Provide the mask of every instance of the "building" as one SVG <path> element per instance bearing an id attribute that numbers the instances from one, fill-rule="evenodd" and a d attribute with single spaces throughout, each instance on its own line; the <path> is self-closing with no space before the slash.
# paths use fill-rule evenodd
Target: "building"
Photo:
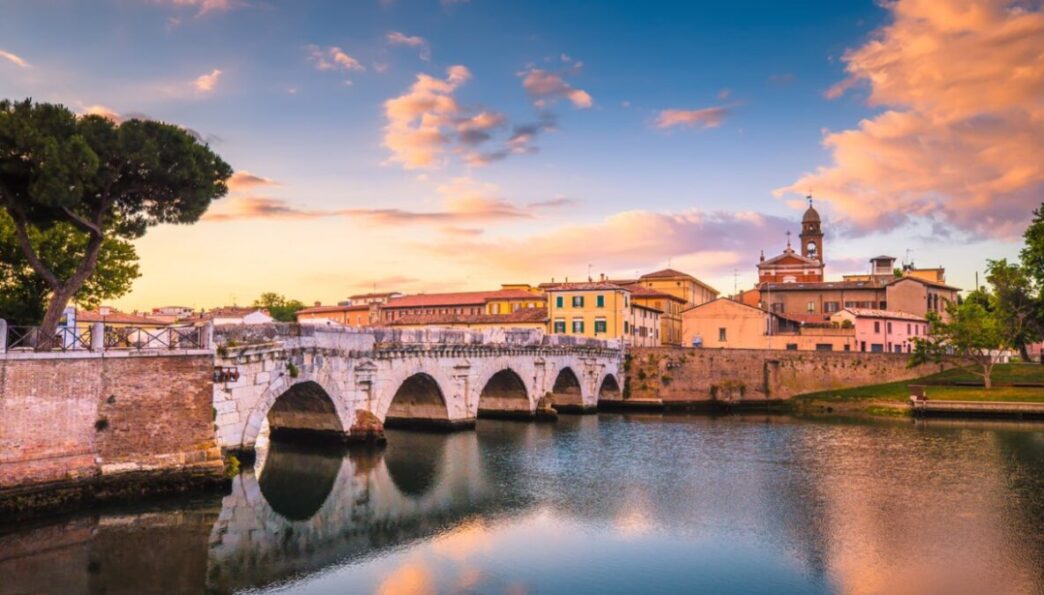
<path id="1" fill-rule="evenodd" d="M 840 323 L 842 326 L 854 328 L 858 351 L 871 352 L 910 353 L 914 347 L 914 340 L 927 336 L 928 322 L 924 317 L 899 312 L 857 308 L 846 308 L 831 317 L 832 321 Z"/>
<path id="2" fill-rule="evenodd" d="M 379 319 L 381 324 L 388 324 L 400 318 L 419 315 L 455 314 L 457 315 L 506 314 L 522 308 L 545 308 L 546 298 L 543 294 L 532 288 L 524 289 L 519 286 L 499 289 L 501 290 L 407 295 L 392 298 L 379 305 Z"/>
<path id="3" fill-rule="evenodd" d="M 241 307 L 233 306 L 215 308 L 196 315 L 179 319 L 178 323 L 199 324 L 210 322 L 217 326 L 224 325 L 251 324 L 265 324 L 275 322 L 268 311 L 262 308 L 254 307 Z"/>
<path id="4" fill-rule="evenodd" d="M 778 314 L 733 300 L 722 298 L 687 310 L 682 313 L 683 323 L 683 342 L 685 346 L 728 349 L 771 349 L 813 351 L 854 351 L 857 345 L 854 328 L 831 322 L 811 323 Z"/>
<path id="5" fill-rule="evenodd" d="M 391 299 L 403 296 L 401 292 L 386 292 L 378 293 L 374 292 L 349 296 L 348 301 L 338 305 L 358 305 L 381 304 L 385 303 Z"/>
<path id="6" fill-rule="evenodd" d="M 331 306 L 323 306 L 319 303 L 312 307 L 299 310 L 296 314 L 297 322 L 305 324 L 335 324 L 347 327 L 359 327 L 370 326 L 372 305 L 377 302 Z"/>
<path id="7" fill-rule="evenodd" d="M 673 269 L 669 268 L 642 275 L 636 282 L 640 285 L 653 290 L 675 296 L 684 300 L 686 305 L 693 306 L 702 304 L 717 298 L 719 294 L 717 290 L 691 275 Z M 630 281 L 620 281 L 620 283 L 630 283 Z"/>
<path id="8" fill-rule="evenodd" d="M 157 320 L 164 321 L 168 323 L 173 323 L 182 318 L 190 317 L 194 314 L 194 310 L 190 307 L 176 306 L 166 306 L 162 307 L 152 308 L 151 312 L 147 317 Z"/>
<path id="9" fill-rule="evenodd" d="M 551 333 L 581 336 L 604 339 L 622 339 L 630 346 L 649 346 L 660 345 L 660 310 L 654 307 L 633 303 L 630 288 L 605 280 L 575 283 L 546 283 L 541 285 L 547 294 L 548 312 Z"/>
<path id="10" fill-rule="evenodd" d="M 95 323 L 100 322 L 111 328 L 120 328 L 131 327 L 153 329 L 167 327 L 170 323 L 165 320 L 137 313 L 125 313 L 106 306 L 102 306 L 96 310 L 75 310 L 74 323 L 78 331 L 85 330 Z M 66 322 L 64 326 L 68 327 L 68 312 Z"/>
<path id="11" fill-rule="evenodd" d="M 509 329 L 516 328 L 540 330 L 546 332 L 548 327 L 548 313 L 545 307 L 530 308 L 518 308 L 506 313 L 459 314 L 455 313 L 415 314 L 399 317 L 386 324 L 393 328 L 458 328 L 480 330 L 494 328 Z"/>
<path id="12" fill-rule="evenodd" d="M 660 328 L 659 332 L 660 344 L 682 346 L 682 322 L 681 313 L 687 306 L 687 302 L 679 296 L 662 292 L 634 282 L 623 286 L 630 290 L 632 302 L 636 305 L 654 309 L 660 312 Z"/>

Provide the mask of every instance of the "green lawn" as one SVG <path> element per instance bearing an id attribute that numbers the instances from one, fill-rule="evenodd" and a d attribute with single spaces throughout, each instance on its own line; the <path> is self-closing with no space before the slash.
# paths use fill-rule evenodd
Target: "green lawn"
<path id="1" fill-rule="evenodd" d="M 1033 364 L 1004 364 L 996 366 L 993 375 L 994 387 L 988 391 L 980 387 L 950 386 L 931 386 L 932 384 L 982 381 L 979 377 L 962 370 L 950 370 L 917 379 L 845 389 L 824 391 L 796 396 L 795 400 L 845 402 L 867 400 L 892 401 L 908 401 L 910 394 L 908 386 L 912 384 L 927 384 L 926 391 L 929 399 L 950 400 L 1028 401 L 1044 403 L 1044 388 L 1013 387 L 1002 384 L 1017 382 L 1044 382 L 1044 366 Z"/>

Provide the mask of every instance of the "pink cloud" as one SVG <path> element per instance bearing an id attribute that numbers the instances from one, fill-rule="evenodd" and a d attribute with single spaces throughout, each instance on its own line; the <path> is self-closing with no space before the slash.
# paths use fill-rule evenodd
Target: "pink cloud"
<path id="1" fill-rule="evenodd" d="M 893 18 L 865 44 L 844 54 L 848 77 L 826 93 L 835 98 L 856 85 L 867 85 L 870 105 L 888 107 L 886 111 L 860 122 L 857 128 L 825 134 L 823 145 L 832 152 L 833 162 L 775 191 L 777 196 L 813 190 L 819 200 L 829 203 L 840 220 L 856 233 L 889 228 L 911 219 L 927 219 L 969 232 L 992 237 L 1011 238 L 1018 236 L 1044 191 L 1044 94 L 1044 13 L 1017 2 L 989 0 L 972 4 L 956 0 L 902 0 L 888 5 Z"/>
<path id="2" fill-rule="evenodd" d="M 463 111 L 453 96 L 453 92 L 470 78 L 470 73 L 466 67 L 457 65 L 449 68 L 445 79 L 439 79 L 426 74 L 418 74 L 414 83 L 406 93 L 386 101 L 384 105 L 387 122 L 385 127 L 384 146 L 391 151 L 390 161 L 401 164 L 405 169 L 431 168 L 438 165 L 445 146 L 449 141 L 447 129 L 452 128 Z"/>
<path id="3" fill-rule="evenodd" d="M 213 69 L 210 73 L 199 76 L 193 81 L 193 85 L 198 91 L 206 93 L 213 91 L 216 87 L 223 72 L 219 69 Z"/>
<path id="4" fill-rule="evenodd" d="M 10 62 L 21 68 L 28 68 L 31 66 L 23 58 L 13 53 L 4 50 L 0 50 L 0 58 L 1 58 Z"/>
<path id="5" fill-rule="evenodd" d="M 338 70 L 345 71 L 366 71 L 365 67 L 357 60 L 343 51 L 340 47 L 334 46 L 323 48 L 313 44 L 306 46 L 311 60 L 317 70 L 324 71 Z"/>
<path id="6" fill-rule="evenodd" d="M 585 109 L 593 107 L 593 99 L 590 94 L 583 90 L 574 87 L 564 79 L 567 73 L 556 73 L 537 68 L 530 68 L 518 74 L 523 80 L 523 87 L 537 107 L 544 107 L 560 98 L 564 98 L 570 101 L 576 108 Z M 576 63 L 569 73 L 579 72 L 580 63 Z"/>
<path id="7" fill-rule="evenodd" d="M 261 187 L 280 186 L 279 182 L 257 175 L 245 170 L 240 170 L 233 173 L 227 184 L 230 192 L 241 192 L 255 189 Z"/>
<path id="8" fill-rule="evenodd" d="M 410 36 L 397 31 L 391 31 L 386 36 L 387 42 L 391 45 L 402 45 L 415 48 L 419 48 L 420 52 L 419 56 L 422 60 L 429 61 L 431 57 L 430 48 L 427 41 L 423 38 L 419 36 Z"/>
<path id="9" fill-rule="evenodd" d="M 677 126 L 712 128 L 719 126 L 729 114 L 729 110 L 724 107 L 711 107 L 705 108 L 688 110 L 684 109 L 667 109 L 660 111 L 654 123 L 657 128 L 665 129 Z"/>

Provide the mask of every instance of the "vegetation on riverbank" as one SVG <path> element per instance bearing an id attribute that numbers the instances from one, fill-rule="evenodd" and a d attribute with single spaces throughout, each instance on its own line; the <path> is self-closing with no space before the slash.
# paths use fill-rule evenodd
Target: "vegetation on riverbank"
<path id="1" fill-rule="evenodd" d="M 900 411 L 905 411 L 910 394 L 909 386 L 913 384 L 925 384 L 928 399 L 944 400 L 1044 402 L 1044 386 L 1011 386 L 1015 384 L 1044 384 L 1044 365 L 1032 364 L 1001 364 L 996 366 L 993 377 L 994 386 L 987 391 L 981 384 L 981 379 L 965 370 L 956 369 L 934 374 L 917 379 L 851 388 L 823 391 L 795 396 L 790 403 L 794 409 L 807 412 L 826 411 L 862 412 L 874 415 L 896 415 Z M 976 382 L 976 387 L 967 384 Z"/>

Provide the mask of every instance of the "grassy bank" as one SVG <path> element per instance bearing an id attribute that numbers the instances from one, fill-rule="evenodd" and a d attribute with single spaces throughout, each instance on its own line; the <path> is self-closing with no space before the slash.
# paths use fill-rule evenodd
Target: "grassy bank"
<path id="1" fill-rule="evenodd" d="M 1015 383 L 1044 383 L 1044 366 L 1035 364 L 1002 364 L 995 368 L 993 376 L 994 387 L 988 390 L 980 386 L 961 386 L 956 384 L 976 382 L 981 383 L 981 378 L 963 370 L 950 370 L 916 379 L 851 388 L 823 391 L 796 396 L 792 400 L 792 406 L 797 410 L 809 412 L 859 412 L 877 415 L 894 415 L 906 412 L 910 393 L 909 384 L 925 384 L 928 399 L 940 400 L 1044 402 L 1044 388 L 1009 386 Z"/>

